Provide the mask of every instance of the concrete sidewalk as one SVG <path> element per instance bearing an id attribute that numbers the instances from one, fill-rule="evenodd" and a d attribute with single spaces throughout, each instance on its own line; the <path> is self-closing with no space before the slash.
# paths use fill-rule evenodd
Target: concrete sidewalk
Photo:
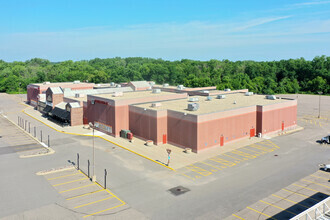
<path id="1" fill-rule="evenodd" d="M 248 139 L 243 139 L 232 143 L 228 143 L 223 147 L 214 147 L 203 151 L 198 153 L 190 153 L 188 154 L 184 152 L 184 149 L 168 144 L 157 146 L 156 145 L 150 146 L 146 146 L 144 141 L 135 137 L 132 143 L 125 139 L 120 137 L 116 138 L 101 132 L 96 131 L 94 136 L 101 138 L 118 146 L 125 149 L 161 165 L 165 167 L 173 170 L 178 169 L 197 162 L 202 161 L 215 156 L 249 145 L 268 139 L 275 136 L 279 136 L 279 133 L 275 133 L 268 137 L 260 138 L 255 137 Z M 24 113 L 50 127 L 54 129 L 59 132 L 75 135 L 92 136 L 92 130 L 84 127 L 83 125 L 79 126 L 69 127 L 62 127 L 50 121 L 43 117 L 41 113 L 35 110 L 31 106 L 27 106 L 23 111 Z M 165 165 L 167 164 L 168 157 L 166 149 L 171 149 L 171 155 L 170 166 Z M 285 133 L 296 131 L 297 130 L 292 130 Z"/>

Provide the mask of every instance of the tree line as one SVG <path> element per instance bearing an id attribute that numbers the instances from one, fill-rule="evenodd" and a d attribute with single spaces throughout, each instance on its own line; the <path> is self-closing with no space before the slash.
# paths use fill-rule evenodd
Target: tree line
<path id="1" fill-rule="evenodd" d="M 143 58 L 139 57 L 120 58 L 120 57 L 104 59 L 96 58 L 91 60 L 54 62 L 44 59 L 36 58 L 22 62 L 6 62 L 0 59 L 0 92 L 14 93 L 26 91 L 26 86 L 31 83 L 40 83 L 45 81 L 56 82 L 62 82 L 78 80 L 99 83 L 138 81 L 139 80 L 155 81 L 158 84 L 168 83 L 172 85 L 182 84 L 187 87 L 217 86 L 218 89 L 239 89 L 246 88 L 253 92 L 261 94 L 298 93 L 305 93 L 316 94 L 320 92 L 326 94 L 330 94 L 330 57 L 324 56 L 317 56 L 312 60 L 305 60 L 304 58 L 275 61 L 258 62 L 254 61 L 239 61 L 219 60 L 199 61 L 184 59 L 180 61 L 168 61 L 160 59 Z"/>

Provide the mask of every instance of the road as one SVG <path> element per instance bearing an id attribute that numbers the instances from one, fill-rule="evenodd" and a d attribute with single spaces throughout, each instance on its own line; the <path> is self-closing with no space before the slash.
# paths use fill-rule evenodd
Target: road
<path id="1" fill-rule="evenodd" d="M 329 109 L 330 97 L 326 97 L 321 107 L 323 118 L 317 119 L 317 110 L 312 106 L 318 106 L 318 100 L 312 97 L 299 95 L 298 104 L 298 124 L 306 128 L 302 131 L 273 138 L 269 141 L 279 147 L 272 151 L 254 158 L 240 162 L 233 166 L 215 171 L 211 166 L 208 171 L 213 174 L 190 180 L 181 171 L 175 172 L 161 166 L 100 139 L 96 139 L 96 173 L 99 183 L 103 184 L 104 169 L 108 170 L 107 183 L 108 189 L 125 202 L 125 205 L 94 215 L 97 219 L 102 218 L 114 217 L 142 219 L 223 219 L 253 203 L 318 170 L 317 164 L 329 162 L 329 148 L 319 144 L 315 141 L 330 131 L 330 114 Z M 0 184 L 0 193 L 1 197 L 0 208 L 0 217 L 20 219 L 24 216 L 32 218 L 53 214 L 50 219 L 57 219 L 65 217 L 69 219 L 79 219 L 82 215 L 72 210 L 63 195 L 43 176 L 38 176 L 34 174 L 39 171 L 68 165 L 72 162 L 76 162 L 78 152 L 80 156 L 80 168 L 87 173 L 87 160 L 91 158 L 92 150 L 91 145 L 92 141 L 90 137 L 75 136 L 59 133 L 34 120 L 20 111 L 24 106 L 17 103 L 17 99 L 7 95 L 0 94 L 2 112 L 13 121 L 17 120 L 17 116 L 28 119 L 39 130 L 43 130 L 44 135 L 50 135 L 52 148 L 56 151 L 56 154 L 40 157 L 21 159 L 17 153 L 5 154 L 1 155 L 0 170 L 4 179 Z M 178 186 L 182 186 L 190 190 L 188 192 L 175 196 L 167 190 Z M 6 136 L 6 129 L 1 129 L 1 136 Z M 1 142 L 1 147 L 5 147 L 9 144 Z M 218 165 L 215 161 L 214 165 Z"/>

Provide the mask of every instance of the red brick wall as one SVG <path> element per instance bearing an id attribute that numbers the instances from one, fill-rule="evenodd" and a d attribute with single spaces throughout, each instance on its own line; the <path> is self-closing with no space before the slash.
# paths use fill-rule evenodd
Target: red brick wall
<path id="1" fill-rule="evenodd" d="M 148 110 L 144 111 L 141 107 L 140 109 L 134 109 L 134 111 L 130 111 L 129 114 L 129 128 L 133 134 L 135 136 L 140 137 L 147 140 L 153 140 L 156 145 L 157 143 L 157 117 L 155 117 L 155 114 L 153 115 L 150 114 L 150 110 Z"/>
<path id="2" fill-rule="evenodd" d="M 71 118 L 71 126 L 83 125 L 83 108 L 81 107 L 79 108 L 71 108 L 70 116 Z"/>
<path id="3" fill-rule="evenodd" d="M 247 113 L 242 112 L 241 114 L 235 115 L 228 117 L 219 118 L 212 120 L 208 121 L 204 121 L 198 124 L 198 151 L 214 146 L 220 146 L 220 138 L 223 134 L 224 140 L 224 144 L 242 138 L 250 136 L 250 129 L 256 128 L 256 111 L 251 111 Z"/>

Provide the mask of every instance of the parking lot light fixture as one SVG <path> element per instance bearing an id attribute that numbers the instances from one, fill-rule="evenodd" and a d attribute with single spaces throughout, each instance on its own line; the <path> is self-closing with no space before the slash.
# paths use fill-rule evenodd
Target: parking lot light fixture
<path id="1" fill-rule="evenodd" d="M 92 137 L 93 143 L 92 141 L 93 145 L 93 162 L 92 166 L 93 164 L 93 168 L 92 181 L 94 182 L 96 181 L 95 168 L 95 152 L 94 137 L 94 133 L 95 125 L 91 122 L 90 121 L 89 125 L 93 130 L 93 139 Z"/>

